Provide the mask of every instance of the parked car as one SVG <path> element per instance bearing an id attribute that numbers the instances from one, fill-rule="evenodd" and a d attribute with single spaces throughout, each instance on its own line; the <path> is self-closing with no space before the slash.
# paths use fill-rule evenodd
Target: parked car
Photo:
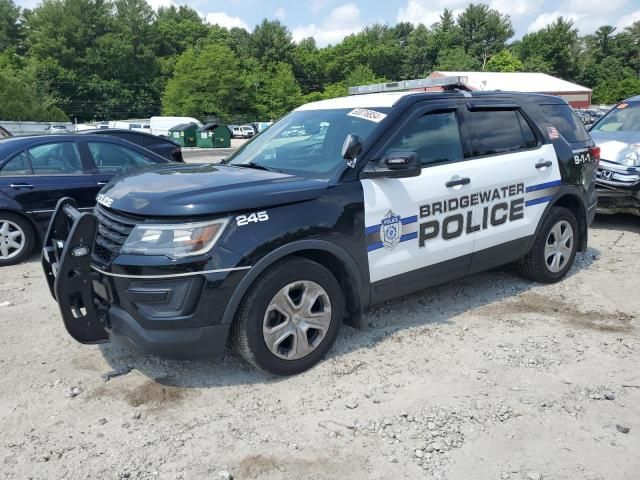
<path id="1" fill-rule="evenodd" d="M 0 127 L 0 140 L 2 139 L 9 138 L 13 136 L 8 130 L 1 126 Z"/>
<path id="2" fill-rule="evenodd" d="M 614 107 L 591 127 L 590 134 L 601 150 L 601 158 L 597 172 L 598 204 L 598 213 L 628 213 L 640 215 L 640 95 L 625 100 Z"/>
<path id="3" fill-rule="evenodd" d="M 231 126 L 228 128 L 230 128 L 232 135 L 233 138 L 247 138 L 245 133 L 240 126 Z"/>
<path id="4" fill-rule="evenodd" d="M 92 134 L 107 135 L 119 138 L 138 145 L 166 158 L 171 161 L 180 162 L 184 162 L 181 150 L 181 146 L 176 142 L 171 139 L 154 135 L 140 131 L 136 131 L 121 129 L 107 129 L 103 130 L 98 130 L 88 131 L 84 134 Z"/>
<path id="5" fill-rule="evenodd" d="M 166 158 L 129 142 L 107 135 L 83 134 L 69 134 L 26 137 L 15 137 L 0 141 L 0 266 L 18 263 L 28 256 L 43 236 L 57 201 L 62 197 L 72 197 L 81 211 L 89 211 L 94 207 L 97 192 L 116 175 L 129 172 L 146 165 L 170 163 Z"/>
<path id="6" fill-rule="evenodd" d="M 588 229 L 596 209 L 595 174 L 598 152 L 586 131 L 562 98 L 533 94 L 451 90 L 443 92 L 403 92 L 360 95 L 301 105 L 235 153 L 223 165 L 179 165 L 160 171 L 140 172 L 110 183 L 100 194 L 94 214 L 80 216 L 70 200 L 61 200 L 44 243 L 42 266 L 69 335 L 83 343 L 107 342 L 112 334 L 126 337 L 146 352 L 176 357 L 220 354 L 229 340 L 249 363 L 275 374 L 296 374 L 314 366 L 330 351 L 343 321 L 357 325 L 365 307 L 470 274 L 515 261 L 525 277 L 544 284 L 560 281 L 572 267 L 576 253 L 587 249 Z M 295 125 L 304 125 L 309 136 L 284 137 Z"/>
<path id="7" fill-rule="evenodd" d="M 249 138 L 253 137 L 256 133 L 252 125 L 244 125 L 240 127 L 244 135 L 244 138 Z"/>
<path id="8" fill-rule="evenodd" d="M 50 125 L 47 130 L 49 135 L 54 135 L 65 134 L 70 133 L 70 130 L 68 126 L 64 125 Z"/>

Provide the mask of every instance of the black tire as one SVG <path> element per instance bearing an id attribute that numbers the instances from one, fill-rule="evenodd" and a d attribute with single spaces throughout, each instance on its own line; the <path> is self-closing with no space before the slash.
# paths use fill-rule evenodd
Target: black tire
<path id="1" fill-rule="evenodd" d="M 313 261 L 298 257 L 291 257 L 276 264 L 261 274 L 246 294 L 231 328 L 231 340 L 234 347 L 248 362 L 261 369 L 276 375 L 294 375 L 307 370 L 319 362 L 333 346 L 343 319 L 344 299 L 339 283 L 330 271 L 323 266 Z M 325 330 L 312 351 L 302 358 L 294 359 L 283 359 L 272 352 L 267 345 L 263 328 L 267 321 L 267 311 L 279 292 L 297 282 L 306 282 L 321 287 L 328 298 L 330 312 L 330 324 Z M 319 330 L 315 334 L 312 328 L 305 334 L 320 335 Z M 305 297 L 300 296 L 300 306 Z M 308 308 L 311 312 L 316 303 Z M 296 329 L 292 322 L 290 327 Z M 308 341 L 307 346 L 313 341 Z M 284 320 L 281 325 L 288 321 Z"/>
<path id="2" fill-rule="evenodd" d="M 543 223 L 530 251 L 522 260 L 519 265 L 520 274 L 534 281 L 542 283 L 555 283 L 562 279 L 567 273 L 573 264 L 579 242 L 579 237 L 580 233 L 577 221 L 573 212 L 563 207 L 553 207 L 550 211 Z M 569 225 L 573 231 L 573 238 L 571 243 L 570 254 L 566 256 L 566 261 L 558 271 L 553 271 L 549 264 L 545 254 L 545 250 L 553 228 L 558 225 L 563 225 L 562 221 Z"/>
<path id="3" fill-rule="evenodd" d="M 0 267 L 12 265 L 20 263 L 32 253 L 36 241 L 34 229 L 28 220 L 21 216 L 10 212 L 0 211 L 0 228 L 2 227 L 3 223 L 8 222 L 18 227 L 22 233 L 21 238 L 23 235 L 22 247 L 16 254 L 15 251 L 11 252 L 7 258 L 3 258 L 2 252 L 0 250 Z M 0 232 L 0 242 L 7 241 L 5 237 Z M 12 226 L 12 233 L 16 231 Z"/>

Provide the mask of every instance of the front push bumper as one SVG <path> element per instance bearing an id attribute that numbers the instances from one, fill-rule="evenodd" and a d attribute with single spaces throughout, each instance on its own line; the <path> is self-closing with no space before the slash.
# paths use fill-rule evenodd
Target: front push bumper
<path id="1" fill-rule="evenodd" d="M 187 279 L 168 279 L 163 274 L 161 280 L 156 280 L 154 275 L 115 275 L 92 266 L 92 254 L 98 230 L 98 220 L 94 214 L 78 212 L 73 199 L 65 198 L 59 201 L 44 239 L 41 262 L 51 294 L 58 304 L 65 327 L 69 334 L 80 343 L 93 344 L 108 342 L 112 335 L 124 338 L 145 352 L 172 358 L 195 358 L 216 356 L 224 350 L 230 325 L 217 321 L 213 306 L 223 310 L 226 305 L 224 292 L 233 291 L 233 287 L 244 275 L 244 269 L 230 273 L 202 275 L 195 274 Z"/>

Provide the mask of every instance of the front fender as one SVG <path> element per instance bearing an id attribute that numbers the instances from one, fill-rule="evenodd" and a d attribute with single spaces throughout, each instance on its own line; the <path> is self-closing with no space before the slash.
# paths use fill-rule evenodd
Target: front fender
<path id="1" fill-rule="evenodd" d="M 284 257 L 305 251 L 319 251 L 333 255 L 342 262 L 356 286 L 356 290 L 359 294 L 361 307 L 368 305 L 370 300 L 370 291 L 365 280 L 363 272 L 358 267 L 354 259 L 341 247 L 330 241 L 314 239 L 305 239 L 283 245 L 261 258 L 250 270 L 237 287 L 228 303 L 223 316 L 222 323 L 231 323 L 243 298 L 256 279 L 268 268 Z"/>

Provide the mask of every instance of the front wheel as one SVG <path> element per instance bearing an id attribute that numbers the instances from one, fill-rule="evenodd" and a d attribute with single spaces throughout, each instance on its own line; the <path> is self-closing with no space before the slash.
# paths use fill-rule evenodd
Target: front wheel
<path id="1" fill-rule="evenodd" d="M 553 207 L 544 222 L 529 254 L 521 261 L 520 270 L 523 275 L 535 281 L 543 283 L 553 283 L 562 279 L 567 273 L 573 264 L 577 249 L 579 230 L 575 215 L 568 209 L 561 207 Z"/>
<path id="2" fill-rule="evenodd" d="M 0 267 L 16 264 L 22 261 L 32 252 L 35 242 L 35 234 L 31 225 L 27 220 L 20 216 L 9 212 L 0 212 Z"/>
<path id="3" fill-rule="evenodd" d="M 335 342 L 343 316 L 344 299 L 338 282 L 329 270 L 317 263 L 303 258 L 291 258 L 277 264 L 262 274 L 250 289 L 241 306 L 231 330 L 233 347 L 251 364 L 268 372 L 279 375 L 293 375 L 311 368 L 323 358 Z"/>

